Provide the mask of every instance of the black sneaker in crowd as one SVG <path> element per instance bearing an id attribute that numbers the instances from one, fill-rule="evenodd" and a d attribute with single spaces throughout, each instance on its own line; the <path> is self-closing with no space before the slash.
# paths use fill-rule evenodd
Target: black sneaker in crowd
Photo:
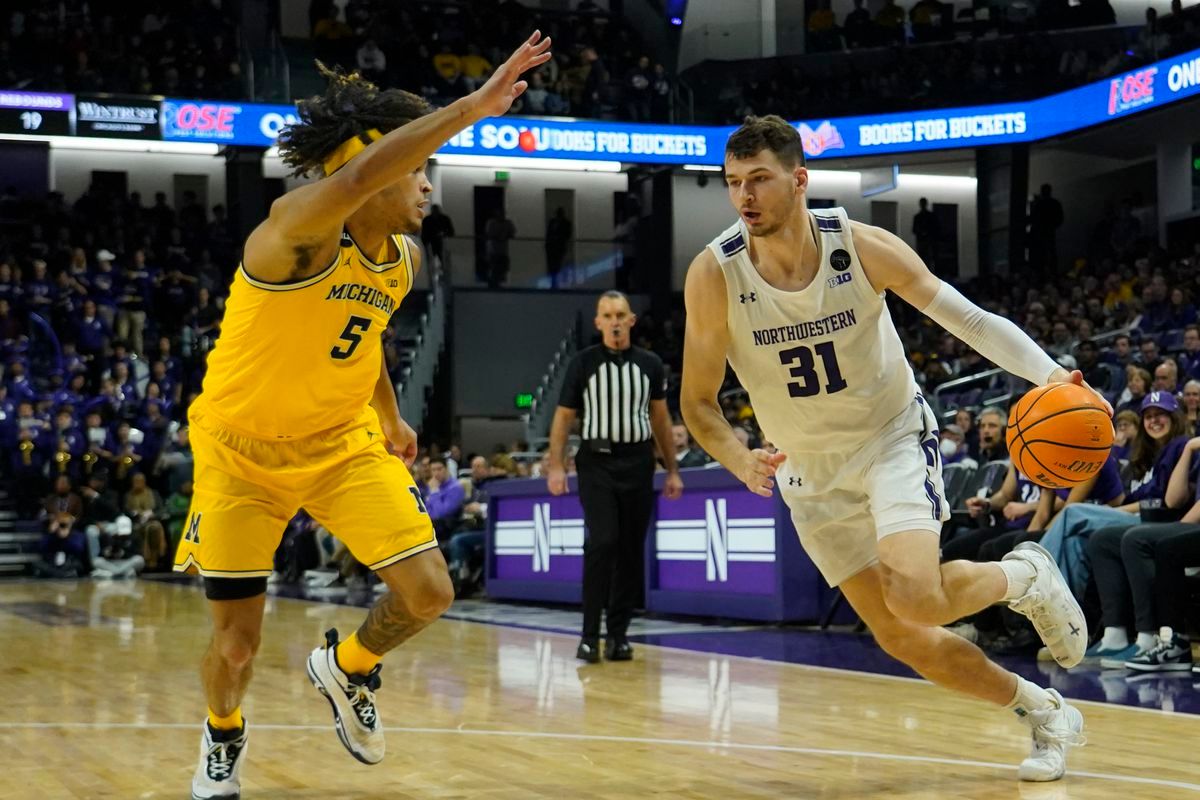
<path id="1" fill-rule="evenodd" d="M 576 658 L 592 664 L 601 662 L 601 657 L 598 639 L 584 638 L 579 643 L 576 653 Z"/>
<path id="2" fill-rule="evenodd" d="M 1167 672 L 1176 671 L 1185 672 L 1194 669 L 1190 642 L 1187 638 L 1175 633 L 1170 627 L 1162 627 L 1158 635 L 1155 646 L 1125 662 L 1124 666 L 1129 669 L 1141 672 Z"/>

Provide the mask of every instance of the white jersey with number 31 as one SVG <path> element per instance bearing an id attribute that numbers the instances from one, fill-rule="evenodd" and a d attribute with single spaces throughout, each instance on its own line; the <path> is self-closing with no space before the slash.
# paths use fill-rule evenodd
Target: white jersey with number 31
<path id="1" fill-rule="evenodd" d="M 876 293 L 865 275 L 853 245 L 848 217 L 842 208 L 810 210 L 819 253 L 819 271 L 810 285 L 801 291 L 785 291 L 772 287 L 760 276 L 750 258 L 747 245 L 750 239 L 741 219 L 709 244 L 723 270 L 727 290 L 728 360 L 748 392 L 755 415 L 767 439 L 785 453 L 853 451 L 872 439 L 887 422 L 907 408 L 918 391 L 909 363 L 881 293 Z"/>

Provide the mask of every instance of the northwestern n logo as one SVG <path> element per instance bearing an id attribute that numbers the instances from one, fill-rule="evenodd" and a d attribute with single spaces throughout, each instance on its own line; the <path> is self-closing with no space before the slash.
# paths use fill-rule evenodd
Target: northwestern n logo
<path id="1" fill-rule="evenodd" d="M 705 507 L 706 551 L 706 580 L 710 582 L 726 582 L 728 570 L 728 539 L 727 504 L 724 498 L 706 500 Z"/>
<path id="2" fill-rule="evenodd" d="M 534 536 L 533 569 L 535 573 L 550 571 L 550 534 L 551 528 L 549 503 L 535 503 L 533 507 Z"/>
<path id="3" fill-rule="evenodd" d="M 185 532 L 183 539 L 194 544 L 199 544 L 199 538 L 198 531 L 200 524 L 202 514 L 198 512 L 193 515 Z"/>

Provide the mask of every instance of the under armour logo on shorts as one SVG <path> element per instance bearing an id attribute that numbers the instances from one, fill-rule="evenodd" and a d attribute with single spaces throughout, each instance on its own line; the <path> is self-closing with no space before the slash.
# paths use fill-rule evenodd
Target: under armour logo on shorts
<path id="1" fill-rule="evenodd" d="M 756 302 L 756 292 L 751 292 L 748 294 L 739 294 L 741 304 L 745 304 L 748 302 Z"/>
<path id="2" fill-rule="evenodd" d="M 788 482 L 789 486 L 797 487 L 802 486 L 802 479 L 798 477 L 789 477 Z"/>

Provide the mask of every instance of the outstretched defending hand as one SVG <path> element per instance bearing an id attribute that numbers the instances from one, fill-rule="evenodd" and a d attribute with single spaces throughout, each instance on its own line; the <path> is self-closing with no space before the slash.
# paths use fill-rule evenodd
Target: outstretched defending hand
<path id="1" fill-rule="evenodd" d="M 1050 375 L 1047 385 L 1054 383 L 1073 383 L 1085 387 L 1095 394 L 1107 411 L 1110 416 L 1114 415 L 1114 410 L 1109 402 L 1103 395 L 1088 384 L 1083 378 L 1082 372 L 1078 370 L 1069 371 L 1063 368 L 1058 368 Z"/>
<path id="2" fill-rule="evenodd" d="M 746 456 L 740 468 L 737 472 L 737 477 L 754 493 L 764 497 L 771 497 L 774 486 L 773 478 L 778 468 L 786 459 L 786 455 L 782 452 L 770 453 L 761 449 L 756 449 L 747 452 Z"/>
<path id="3" fill-rule="evenodd" d="M 540 31 L 535 31 L 527 41 L 510 56 L 475 93 L 481 111 L 487 116 L 501 116 L 509 110 L 514 100 L 526 90 L 528 83 L 520 78 L 523 73 L 544 63 L 552 57 L 549 49 L 552 41 L 549 37 L 543 39 Z"/>

